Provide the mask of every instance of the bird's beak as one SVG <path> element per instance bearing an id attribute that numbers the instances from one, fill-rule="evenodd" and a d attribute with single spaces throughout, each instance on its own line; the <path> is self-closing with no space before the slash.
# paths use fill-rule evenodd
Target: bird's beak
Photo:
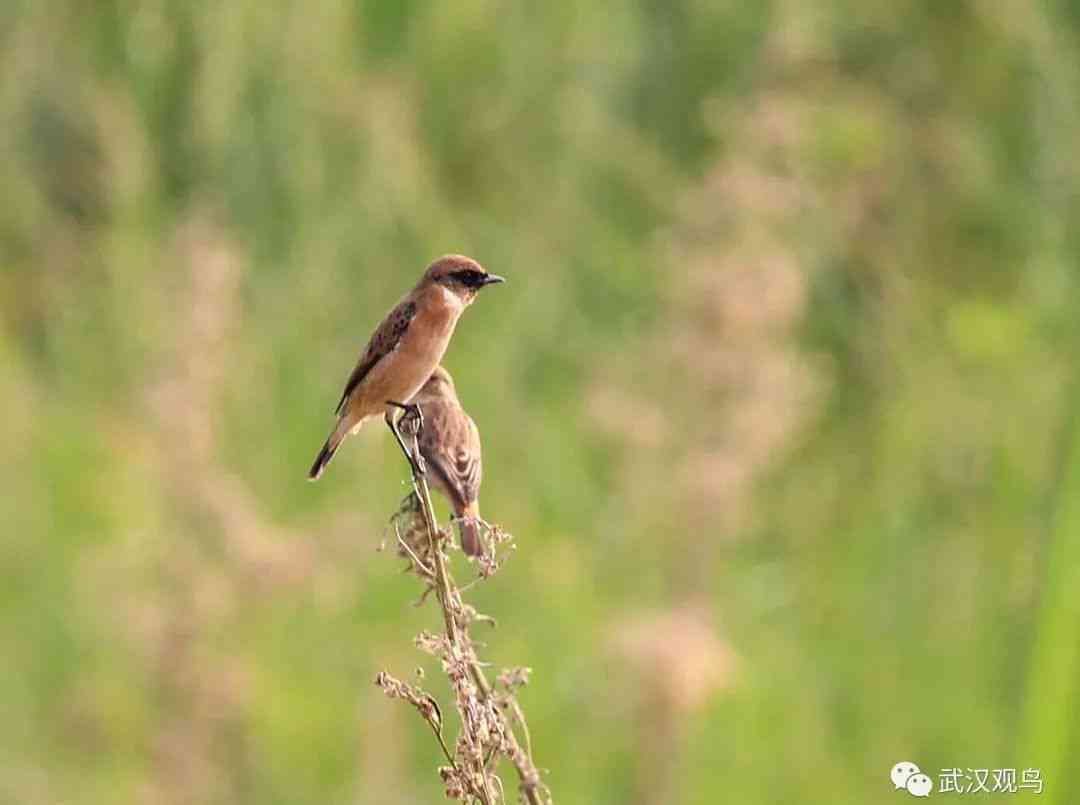
<path id="1" fill-rule="evenodd" d="M 491 274 L 487 274 L 484 279 L 481 287 L 489 285 L 497 284 L 502 283 L 506 281 L 504 277 L 497 275 Z"/>

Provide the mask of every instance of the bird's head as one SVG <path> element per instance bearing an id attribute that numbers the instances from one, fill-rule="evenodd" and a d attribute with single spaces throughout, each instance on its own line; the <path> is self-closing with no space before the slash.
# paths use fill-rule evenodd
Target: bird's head
<path id="1" fill-rule="evenodd" d="M 430 265 L 423 276 L 420 285 L 438 285 L 459 299 L 463 304 L 468 305 L 475 299 L 477 293 L 486 286 L 503 282 L 504 278 L 490 273 L 473 259 L 459 255 L 449 255 L 440 258 Z"/>
<path id="2" fill-rule="evenodd" d="M 417 396 L 426 398 L 445 397 L 455 397 L 456 393 L 453 379 L 449 372 L 439 364 L 435 369 L 423 386 Z"/>
<path id="3" fill-rule="evenodd" d="M 454 384 L 453 378 L 450 374 L 442 365 L 438 365 L 432 373 L 427 383 L 434 385 L 444 385 L 453 388 Z"/>

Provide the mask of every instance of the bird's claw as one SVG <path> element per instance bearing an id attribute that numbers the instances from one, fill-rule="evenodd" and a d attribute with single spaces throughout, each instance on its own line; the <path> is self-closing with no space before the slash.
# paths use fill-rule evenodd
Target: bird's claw
<path id="1" fill-rule="evenodd" d="M 399 420 L 399 425 L 406 422 L 415 423 L 416 427 L 415 432 L 418 434 L 423 427 L 424 421 L 422 410 L 416 403 L 405 404 L 396 401 L 388 400 L 386 404 L 401 409 L 403 413 Z"/>
<path id="2" fill-rule="evenodd" d="M 423 426 L 423 415 L 419 406 L 415 403 L 409 404 L 388 400 L 386 404 L 400 409 L 404 412 L 396 423 L 388 411 L 386 420 L 407 459 L 414 474 L 421 476 L 426 475 L 426 465 L 419 451 L 417 442 L 419 434 Z M 413 437 L 413 442 L 416 449 L 410 450 L 401 435 L 399 426 L 408 420 L 409 425 L 409 435 Z"/>

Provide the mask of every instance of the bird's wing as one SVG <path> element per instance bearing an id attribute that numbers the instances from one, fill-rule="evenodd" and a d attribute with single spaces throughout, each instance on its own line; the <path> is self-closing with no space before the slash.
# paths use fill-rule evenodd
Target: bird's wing
<path id="1" fill-rule="evenodd" d="M 456 507 L 461 510 L 478 499 L 482 475 L 482 459 L 479 433 L 473 421 L 459 406 L 446 404 L 442 401 L 422 406 L 424 421 L 420 442 L 421 452 L 426 461 L 432 465 Z"/>
<path id="2" fill-rule="evenodd" d="M 397 348 L 416 313 L 416 303 L 411 301 L 401 301 L 388 315 L 376 330 L 347 381 L 335 413 L 340 414 L 344 408 L 349 397 L 356 387 L 380 360 Z"/>
<path id="3" fill-rule="evenodd" d="M 465 431 L 463 445 L 455 454 L 453 464 L 455 476 L 459 482 L 463 497 L 467 504 L 478 500 L 482 476 L 482 459 L 479 432 L 471 417 L 463 412 Z"/>

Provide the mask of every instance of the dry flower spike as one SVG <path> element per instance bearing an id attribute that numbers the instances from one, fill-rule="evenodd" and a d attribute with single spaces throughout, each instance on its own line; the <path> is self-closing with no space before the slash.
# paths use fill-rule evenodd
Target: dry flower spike
<path id="1" fill-rule="evenodd" d="M 532 759 L 531 742 L 523 710 L 515 697 L 516 691 L 526 684 L 532 669 L 520 668 L 506 670 L 496 678 L 498 689 L 488 681 L 468 629 L 479 620 L 493 624 L 494 620 L 464 602 L 463 594 L 471 585 L 489 578 L 499 570 L 513 546 L 509 533 L 481 521 L 482 554 L 477 559 L 477 579 L 464 589 L 457 586 L 448 569 L 450 551 L 456 549 L 451 527 L 439 529 L 425 477 L 413 468 L 413 490 L 389 522 L 398 544 L 398 555 L 407 560 L 406 572 L 413 572 L 425 586 L 419 604 L 433 595 L 442 610 L 444 633 L 422 632 L 413 640 L 417 648 L 439 660 L 442 671 L 448 677 L 461 727 L 451 750 L 443 737 L 444 718 L 436 700 L 420 687 L 404 682 L 384 671 L 378 674 L 374 683 L 389 697 L 409 701 L 431 728 L 449 765 L 440 765 L 437 770 L 448 799 L 492 805 L 506 801 L 504 785 L 496 772 L 499 757 L 508 759 L 517 773 L 520 801 L 533 805 L 551 805 L 553 799 Z M 410 433 L 413 449 L 419 453 L 417 432 Z M 524 748 L 514 732 L 520 729 Z"/>

